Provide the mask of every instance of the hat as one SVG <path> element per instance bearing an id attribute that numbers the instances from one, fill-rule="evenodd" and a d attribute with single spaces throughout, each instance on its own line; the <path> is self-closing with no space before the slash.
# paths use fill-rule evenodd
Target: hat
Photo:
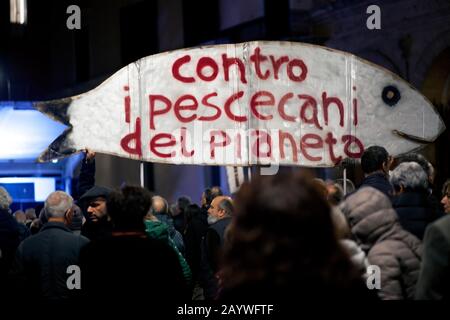
<path id="1" fill-rule="evenodd" d="M 79 201 L 84 202 L 95 198 L 102 197 L 106 199 L 108 196 L 112 191 L 111 189 L 105 187 L 99 186 L 94 186 L 91 188 L 80 197 Z"/>

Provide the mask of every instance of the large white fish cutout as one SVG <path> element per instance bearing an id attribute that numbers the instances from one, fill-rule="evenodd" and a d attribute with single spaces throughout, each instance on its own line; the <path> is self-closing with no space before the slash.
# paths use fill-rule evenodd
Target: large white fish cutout
<path id="1" fill-rule="evenodd" d="M 228 165 L 235 166 L 272 163 L 318 167 L 333 166 L 345 158 L 359 158 L 366 147 L 373 145 L 382 145 L 394 156 L 411 151 L 435 140 L 445 129 L 444 123 L 431 103 L 408 83 L 389 71 L 348 53 L 308 44 L 287 42 L 266 42 L 262 41 L 184 49 L 155 55 L 143 58 L 121 69 L 95 89 L 80 95 L 59 100 L 34 103 L 37 109 L 69 127 L 64 134 L 58 137 L 40 157 L 41 161 L 62 157 L 87 148 L 98 152 L 145 161 L 184 164 Z"/>

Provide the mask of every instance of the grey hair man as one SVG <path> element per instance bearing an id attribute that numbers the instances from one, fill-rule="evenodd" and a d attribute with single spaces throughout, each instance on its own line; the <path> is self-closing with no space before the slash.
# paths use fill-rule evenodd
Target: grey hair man
<path id="1" fill-rule="evenodd" d="M 208 210 L 208 224 L 211 225 L 224 218 L 231 217 L 231 216 L 233 212 L 233 206 L 232 202 L 230 198 L 225 196 L 219 196 L 215 198 L 214 198 Z"/>
<path id="2" fill-rule="evenodd" d="M 52 192 L 48 197 L 45 202 L 44 208 L 49 222 L 55 221 L 64 223 L 69 224 L 73 213 L 72 209 L 73 203 L 73 198 L 65 192 L 61 191 Z"/>
<path id="3" fill-rule="evenodd" d="M 433 165 L 422 155 L 417 153 L 410 153 L 405 155 L 404 155 L 399 158 L 399 163 L 410 162 L 415 162 L 419 164 L 427 175 L 428 183 L 433 184 L 435 176 L 435 173 Z"/>
<path id="4" fill-rule="evenodd" d="M 217 280 L 214 276 L 219 269 L 219 262 L 222 257 L 222 250 L 226 237 L 228 226 L 230 225 L 233 213 L 233 203 L 230 197 L 224 196 L 218 196 L 213 199 L 208 210 L 208 221 L 209 227 L 202 241 L 201 266 L 202 271 L 200 276 L 204 292 L 205 300 L 212 300 L 217 295 L 218 289 L 218 284 Z"/>
<path id="5" fill-rule="evenodd" d="M 433 205 L 428 192 L 428 176 L 419 164 L 415 162 L 403 162 L 394 169 L 391 173 L 390 180 L 394 188 L 395 196 L 393 200 L 393 207 L 396 211 L 400 222 L 403 228 L 422 240 L 427 226 L 432 222 L 442 216 L 443 214 L 437 207 Z"/>
<path id="6" fill-rule="evenodd" d="M 394 188 L 394 191 L 397 193 L 401 192 L 405 190 L 426 190 L 428 186 L 428 179 L 427 175 L 423 169 L 418 163 L 414 162 L 403 162 L 394 169 L 391 173 L 390 177 L 390 181 Z"/>
<path id="7" fill-rule="evenodd" d="M 81 235 L 75 235 L 67 226 L 71 223 L 73 212 L 73 200 L 70 195 L 62 191 L 57 191 L 50 194 L 45 202 L 45 211 L 49 221 L 44 225 L 39 233 L 24 240 L 18 247 L 15 261 L 12 268 L 11 275 L 13 280 L 16 284 L 15 288 L 20 288 L 20 294 L 27 294 L 30 298 L 38 297 L 44 300 L 65 300 L 72 297 L 74 291 L 70 290 L 67 279 L 70 275 L 67 272 L 69 266 L 77 265 L 81 248 L 90 241 Z M 78 285 L 75 280 L 75 287 Z"/>

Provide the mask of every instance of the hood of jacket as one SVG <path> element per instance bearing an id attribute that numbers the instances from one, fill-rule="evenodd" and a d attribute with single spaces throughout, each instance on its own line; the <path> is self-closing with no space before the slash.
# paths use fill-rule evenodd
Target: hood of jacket
<path id="1" fill-rule="evenodd" d="M 391 203 L 388 197 L 378 190 L 372 187 L 363 187 L 347 198 L 340 208 L 348 220 L 352 233 L 362 245 L 363 249 L 368 246 L 370 247 L 377 242 L 382 240 L 390 235 L 395 231 L 395 227 L 398 223 L 398 219 L 395 211 L 392 207 Z"/>
<path id="2" fill-rule="evenodd" d="M 173 238 L 174 237 L 176 232 L 172 218 L 164 214 L 155 214 L 155 217 L 161 222 L 167 225 L 168 229 L 168 232 L 171 238 Z"/>
<path id="3" fill-rule="evenodd" d="M 146 220 L 145 223 L 146 228 L 146 232 L 150 238 L 161 240 L 166 240 L 166 242 L 169 238 L 169 229 L 168 225 L 160 221 L 156 221 Z"/>

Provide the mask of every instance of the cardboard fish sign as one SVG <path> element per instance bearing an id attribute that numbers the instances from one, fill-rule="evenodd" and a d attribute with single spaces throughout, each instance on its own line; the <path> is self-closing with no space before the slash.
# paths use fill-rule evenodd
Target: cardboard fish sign
<path id="1" fill-rule="evenodd" d="M 54 101 L 34 103 L 37 109 L 69 127 L 64 134 L 58 137 L 38 159 L 44 161 L 65 156 L 86 148 L 103 153 L 147 161 L 180 164 L 225 165 L 237 166 L 272 163 L 318 167 L 333 166 L 345 158 L 359 158 L 366 147 L 373 145 L 383 145 L 393 156 L 405 153 L 435 140 L 445 128 L 442 120 L 429 101 L 406 82 L 393 73 L 350 54 L 314 45 L 285 42 L 245 42 L 247 43 L 203 47 L 173 51 L 143 58 L 121 69 L 98 87 L 81 95 Z"/>

